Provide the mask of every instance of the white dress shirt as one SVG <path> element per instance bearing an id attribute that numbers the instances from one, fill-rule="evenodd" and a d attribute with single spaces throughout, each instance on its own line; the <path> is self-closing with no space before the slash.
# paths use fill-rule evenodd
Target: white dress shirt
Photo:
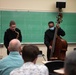
<path id="1" fill-rule="evenodd" d="M 22 67 L 16 69 L 11 72 L 10 75 L 49 75 L 47 67 L 44 65 L 38 65 L 31 62 L 26 62 L 28 63 L 24 63 Z"/>

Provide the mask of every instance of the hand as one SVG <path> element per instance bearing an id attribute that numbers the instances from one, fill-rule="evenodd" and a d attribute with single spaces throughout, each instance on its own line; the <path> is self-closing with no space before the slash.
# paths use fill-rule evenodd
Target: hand
<path id="1" fill-rule="evenodd" d="M 49 46 L 49 49 L 52 49 L 52 46 Z"/>
<path id="2" fill-rule="evenodd" d="M 56 27 L 59 28 L 61 27 L 57 24 Z"/>

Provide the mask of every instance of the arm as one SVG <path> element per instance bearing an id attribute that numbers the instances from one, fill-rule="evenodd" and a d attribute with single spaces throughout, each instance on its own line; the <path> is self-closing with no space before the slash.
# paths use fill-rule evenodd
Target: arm
<path id="1" fill-rule="evenodd" d="M 46 32 L 45 31 L 44 39 L 44 43 L 48 48 L 50 45 L 50 44 L 48 36 Z"/>
<path id="2" fill-rule="evenodd" d="M 20 33 L 19 39 L 21 43 L 22 41 L 22 35 L 20 30 L 19 35 Z"/>
<path id="3" fill-rule="evenodd" d="M 19 38 L 18 38 L 20 41 L 21 43 L 22 39 L 22 35 L 20 30 L 18 31 L 19 33 Z"/>
<path id="4" fill-rule="evenodd" d="M 58 35 L 65 36 L 65 31 L 63 29 L 59 28 L 58 31 Z"/>
<path id="5" fill-rule="evenodd" d="M 7 49 L 8 47 L 8 43 L 9 45 L 8 39 L 7 30 L 4 35 L 4 44 Z"/>

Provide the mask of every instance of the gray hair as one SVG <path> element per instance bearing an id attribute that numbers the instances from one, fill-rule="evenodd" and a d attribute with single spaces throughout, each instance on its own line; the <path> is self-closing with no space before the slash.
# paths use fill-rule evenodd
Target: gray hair
<path id="1" fill-rule="evenodd" d="M 19 49 L 21 46 L 21 44 L 19 40 L 18 39 L 14 39 L 9 42 L 9 47 L 10 51 L 19 51 Z"/>
<path id="2" fill-rule="evenodd" d="M 64 65 L 65 70 L 65 74 L 70 75 L 76 75 L 76 51 L 74 51 L 72 52 L 66 56 L 66 57 Z"/>

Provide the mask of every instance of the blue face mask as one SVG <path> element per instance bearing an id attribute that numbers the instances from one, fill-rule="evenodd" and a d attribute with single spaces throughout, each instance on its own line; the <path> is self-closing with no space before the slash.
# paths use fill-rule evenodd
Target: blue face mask
<path id="1" fill-rule="evenodd" d="M 53 30 L 54 30 L 54 27 L 52 27 L 48 29 Z"/>

